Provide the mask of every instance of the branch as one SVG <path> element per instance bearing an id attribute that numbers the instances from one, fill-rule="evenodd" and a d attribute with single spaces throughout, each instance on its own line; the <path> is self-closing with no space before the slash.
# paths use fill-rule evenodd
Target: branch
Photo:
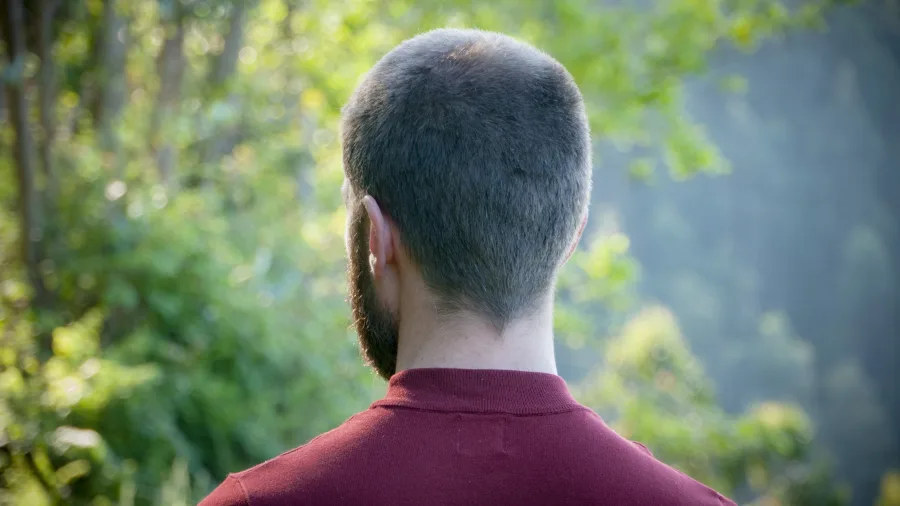
<path id="1" fill-rule="evenodd" d="M 285 6 L 286 10 L 286 14 L 284 19 L 281 24 L 282 38 L 289 42 L 293 40 L 294 36 L 294 32 L 292 24 L 292 18 L 296 7 L 294 3 L 290 2 L 286 2 Z"/>
<path id="2" fill-rule="evenodd" d="M 44 475 L 34 458 L 32 453 L 30 451 L 24 455 L 24 459 L 29 469 L 34 476 L 40 483 L 50 497 L 52 505 L 58 505 L 63 503 L 63 499 L 57 487 Z"/>

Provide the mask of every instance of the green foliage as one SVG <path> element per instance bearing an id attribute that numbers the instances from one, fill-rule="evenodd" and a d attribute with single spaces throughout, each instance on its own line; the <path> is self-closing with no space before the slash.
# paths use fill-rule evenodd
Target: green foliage
<path id="1" fill-rule="evenodd" d="M 747 498 L 747 503 L 758 505 L 783 504 L 797 506 L 843 505 L 849 502 L 848 488 L 834 482 L 828 461 L 813 444 L 813 425 L 798 404 L 761 400 L 740 415 L 727 412 L 718 404 L 712 383 L 687 344 L 671 311 L 661 306 L 642 306 L 631 292 L 638 271 L 629 256 L 627 239 L 617 233 L 594 238 L 586 250 L 577 252 L 564 269 L 558 286 L 561 300 L 556 309 L 556 332 L 571 347 L 594 350 L 603 359 L 574 387 L 576 398 L 602 415 L 619 434 L 646 445 L 663 461 L 732 497 Z M 772 364 L 772 373 L 780 374 L 810 360 L 809 350 L 791 340 L 783 317 L 772 313 L 760 322 L 760 333 L 769 340 L 764 351 L 781 355 L 788 365 Z M 617 309 L 599 318 L 589 308 L 600 303 Z M 582 337 L 606 333 L 613 328 L 616 337 L 601 341 Z"/>
<path id="2" fill-rule="evenodd" d="M 83 416 L 98 416 L 112 403 L 129 398 L 141 389 L 149 387 L 159 379 L 157 368 L 151 364 L 128 366 L 114 360 L 99 357 L 99 331 L 103 314 L 92 310 L 79 320 L 54 330 L 52 336 L 53 357 L 42 362 L 38 359 L 28 322 L 0 321 L 0 332 L 5 338 L 0 376 L 0 440 L 4 442 L 2 457 L 2 479 L 11 486 L 5 495 L 29 504 L 40 504 L 41 500 L 65 500 L 77 504 L 95 496 L 111 493 L 123 471 L 123 463 L 112 454 L 105 438 L 95 430 L 73 426 Z"/>
<path id="3" fill-rule="evenodd" d="M 197 499 L 224 477 L 302 443 L 337 424 L 377 396 L 378 382 L 360 363 L 344 302 L 340 153 L 335 130 L 340 107 L 364 71 L 393 44 L 426 28 L 449 25 L 503 30 L 528 39 L 556 56 L 571 70 L 585 94 L 595 135 L 628 150 L 663 153 L 670 174 L 677 179 L 727 168 L 701 128 L 683 114 L 683 77 L 703 72 L 708 52 L 722 43 L 748 48 L 807 19 L 817 6 L 790 13 L 776 1 L 662 0 L 644 12 L 580 1 L 421 2 L 358 0 L 344 2 L 263 0 L 254 2 L 146 0 L 133 2 L 69 2 L 57 21 L 53 51 L 60 93 L 51 107 L 57 123 L 46 176 L 37 177 L 47 221 L 38 224 L 42 257 L 37 274 L 19 256 L 24 217 L 17 211 L 12 149 L 0 154 L 0 337 L 0 501 L 27 504 L 187 504 Z M 717 406 L 709 383 L 666 311 L 654 308 L 627 325 L 605 350 L 608 364 L 587 378 L 581 398 L 615 420 L 618 428 L 699 479 L 732 492 L 749 485 L 756 496 L 785 497 L 813 481 L 806 469 L 811 427 L 803 414 L 790 406 L 767 404 L 739 417 L 728 415 Z M 559 333 L 571 349 L 601 350 L 599 337 L 619 328 L 637 301 L 629 290 L 638 272 L 625 235 L 602 235 L 574 257 L 560 281 Z M 12 146 L 23 133 L 4 123 L 0 128 L 0 147 Z M 119 61 L 97 41 L 121 45 L 128 57 Z M 121 31 L 110 36 L 104 15 L 124 24 Z M 655 169 L 646 163 L 634 171 L 640 178 L 652 178 Z M 45 126 L 34 119 L 38 141 L 49 138 Z M 34 118 L 39 118 L 38 96 L 27 95 Z M 117 110 L 115 86 L 127 90 Z M 33 278 L 52 296 L 40 299 Z M 587 319 L 603 303 L 604 314 Z"/>
<path id="4" fill-rule="evenodd" d="M 881 492 L 875 506 L 895 506 L 900 505 L 900 472 L 893 470 L 886 472 L 882 479 L 881 486 Z"/>
<path id="5" fill-rule="evenodd" d="M 657 457 L 695 478 L 731 496 L 750 493 L 760 505 L 776 500 L 781 504 L 803 505 L 844 504 L 848 498 L 845 491 L 836 489 L 822 469 L 809 464 L 812 448 L 812 426 L 806 415 L 796 406 L 771 402 L 762 403 L 742 415 L 728 414 L 717 405 L 712 387 L 702 368 L 690 352 L 671 313 L 662 307 L 647 307 L 624 326 L 620 334 L 605 344 L 602 365 L 581 384 L 577 394 L 579 399 L 609 420 L 618 433 L 647 445 Z"/>

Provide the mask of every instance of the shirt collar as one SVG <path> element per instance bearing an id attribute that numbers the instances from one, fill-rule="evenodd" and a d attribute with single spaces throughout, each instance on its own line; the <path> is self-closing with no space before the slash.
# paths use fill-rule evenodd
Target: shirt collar
<path id="1" fill-rule="evenodd" d="M 435 411 L 483 413 L 504 413 L 524 415 L 558 413 L 580 408 L 576 400 L 572 397 L 564 380 L 556 374 L 508 370 L 429 368 L 405 370 L 397 373 L 390 378 L 387 392 L 384 398 L 373 403 L 372 407 L 385 406 L 395 406 Z"/>

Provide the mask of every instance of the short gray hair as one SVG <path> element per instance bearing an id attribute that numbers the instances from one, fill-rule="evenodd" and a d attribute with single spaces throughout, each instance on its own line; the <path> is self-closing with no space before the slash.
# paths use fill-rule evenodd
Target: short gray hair
<path id="1" fill-rule="evenodd" d="M 533 47 L 505 35 L 477 30 L 441 29 L 421 34 L 400 44 L 373 66 L 342 111 L 343 166 L 355 207 L 364 194 L 370 194 L 399 228 L 402 242 L 445 311 L 470 310 L 482 315 L 498 329 L 534 308 L 553 287 L 556 274 L 587 210 L 591 181 L 591 149 L 589 128 L 582 97 L 572 77 L 558 61 Z"/>

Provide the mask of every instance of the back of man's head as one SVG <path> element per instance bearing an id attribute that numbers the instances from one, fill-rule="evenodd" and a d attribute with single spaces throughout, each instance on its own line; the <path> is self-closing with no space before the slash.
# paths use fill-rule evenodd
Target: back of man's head
<path id="1" fill-rule="evenodd" d="M 345 175 L 353 195 L 371 195 L 399 230 L 401 242 L 444 311 L 472 311 L 500 329 L 534 309 L 553 288 L 555 276 L 585 217 L 590 189 L 591 164 L 589 130 L 581 96 L 571 76 L 556 60 L 530 46 L 503 35 L 475 30 L 442 29 L 422 34 L 401 44 L 379 61 L 362 82 L 344 109 L 342 127 Z"/>

